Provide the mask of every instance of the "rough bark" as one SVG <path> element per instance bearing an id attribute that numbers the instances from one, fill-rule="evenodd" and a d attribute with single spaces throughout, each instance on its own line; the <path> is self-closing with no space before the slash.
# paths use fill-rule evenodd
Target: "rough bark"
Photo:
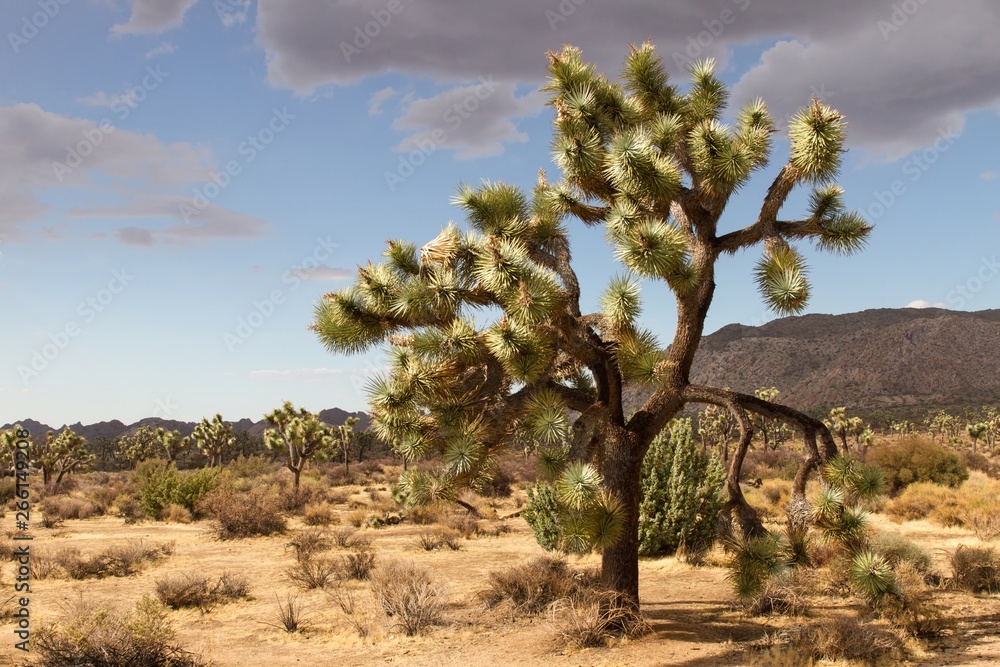
<path id="1" fill-rule="evenodd" d="M 603 551 L 601 575 L 603 585 L 621 595 L 624 602 L 638 610 L 639 600 L 638 533 L 639 510 L 641 498 L 641 468 L 644 452 L 638 439 L 632 434 L 620 428 L 609 429 L 605 437 L 604 450 L 605 456 L 603 470 L 604 486 L 623 503 L 623 527 L 621 536 L 614 544 Z"/>

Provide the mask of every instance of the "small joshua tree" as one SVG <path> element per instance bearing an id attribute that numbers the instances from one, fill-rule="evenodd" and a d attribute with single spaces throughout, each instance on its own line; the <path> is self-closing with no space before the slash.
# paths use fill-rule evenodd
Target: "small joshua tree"
<path id="1" fill-rule="evenodd" d="M 190 439 L 186 437 L 181 437 L 179 431 L 173 430 L 166 430 L 161 427 L 156 429 L 155 435 L 159 441 L 160 446 L 168 462 L 175 462 L 177 457 L 190 446 Z"/>
<path id="2" fill-rule="evenodd" d="M 840 439 L 844 456 L 850 456 L 848 444 L 848 436 L 853 435 L 857 443 L 860 444 L 860 435 L 866 428 L 863 420 L 859 417 L 852 417 L 847 414 L 846 407 L 837 407 L 832 409 L 824 423 L 831 431 L 832 433 Z"/>
<path id="3" fill-rule="evenodd" d="M 157 431 L 150 427 L 145 426 L 139 428 L 133 433 L 121 436 L 117 439 L 116 448 L 119 456 L 128 462 L 130 469 L 135 469 L 137 464 L 150 458 L 154 458 L 162 449 L 162 443 Z"/>
<path id="4" fill-rule="evenodd" d="M 15 451 L 17 449 L 16 442 L 20 439 L 17 434 L 22 430 L 20 424 L 15 424 L 10 428 L 0 432 L 0 477 L 9 473 L 13 475 L 15 471 L 16 456 Z"/>
<path id="5" fill-rule="evenodd" d="M 346 476 L 349 472 L 349 462 L 351 447 L 355 440 L 356 436 L 354 428 L 359 422 L 359 418 L 355 417 L 350 417 L 346 419 L 344 424 L 340 425 L 335 428 L 337 443 L 343 456 L 344 470 Z"/>
<path id="6" fill-rule="evenodd" d="M 198 449 L 209 458 L 210 467 L 221 466 L 223 455 L 231 448 L 235 441 L 232 432 L 232 425 L 224 422 L 220 414 L 216 414 L 210 423 L 205 417 L 195 428 L 191 437 Z"/>
<path id="7" fill-rule="evenodd" d="M 803 311 L 810 293 L 805 261 L 796 244 L 812 241 L 821 250 L 848 254 L 862 249 L 871 227 L 843 205 L 843 190 L 834 183 L 845 147 L 843 115 L 815 99 L 789 122 L 790 155 L 770 185 L 759 212 L 745 227 L 725 230 L 721 218 L 731 198 L 769 161 L 775 124 L 763 100 L 750 100 L 736 115 L 735 127 L 721 122 L 730 96 L 710 60 L 692 66 L 689 92 L 673 86 L 651 44 L 631 48 L 618 82 L 599 73 L 571 45 L 549 55 L 549 94 L 555 113 L 553 151 L 563 177 L 552 184 L 542 172 L 531 195 L 504 182 L 460 187 L 454 201 L 466 213 L 471 230 L 449 225 L 421 250 L 406 241 L 389 241 L 384 262 L 360 267 L 355 285 L 324 297 L 316 310 L 314 328 L 323 344 L 336 353 L 357 353 L 387 343 L 391 370 L 369 387 L 374 430 L 410 460 L 436 453 L 444 466 L 432 475 L 411 476 L 411 498 L 454 499 L 462 487 L 482 485 L 499 451 L 527 437 L 549 442 L 571 432 L 570 462 L 558 484 L 563 503 L 599 509 L 588 532 L 603 551 L 603 582 L 638 610 L 638 531 L 642 462 L 653 440 L 686 404 L 715 404 L 729 411 L 739 426 L 740 438 L 728 470 L 726 511 L 755 532 L 763 528 L 738 486 L 741 466 L 753 435 L 751 413 L 791 423 L 803 436 L 804 460 L 793 485 L 793 495 L 801 499 L 811 470 L 836 452 L 836 445 L 823 423 L 791 408 L 747 394 L 691 383 L 691 370 L 714 294 L 716 263 L 723 257 L 757 248 L 762 252 L 753 276 L 764 301 L 780 315 Z M 602 228 L 623 272 L 609 281 L 598 312 L 583 313 L 580 284 L 572 263 L 567 222 L 571 219 Z M 642 280 L 675 302 L 678 326 L 668 348 L 640 324 Z M 778 217 L 793 190 L 802 185 L 814 187 L 804 217 Z M 622 391 L 629 383 L 647 385 L 653 392 L 633 415 L 626 412 Z M 570 427 L 567 410 L 580 414 Z"/>
<path id="8" fill-rule="evenodd" d="M 976 453 L 976 446 L 979 439 L 984 437 L 989 429 L 989 425 L 981 422 L 976 424 L 971 423 L 967 424 L 966 431 L 971 440 L 973 452 Z"/>
<path id="9" fill-rule="evenodd" d="M 294 487 L 297 493 L 300 485 L 300 475 L 309 459 L 327 460 L 336 454 L 339 441 L 336 430 L 320 421 L 318 416 L 302 408 L 297 410 L 291 402 L 285 401 L 281 407 L 264 416 L 265 420 L 276 428 L 265 430 L 263 435 L 265 446 L 284 455 L 286 467 L 294 474 Z"/>
<path id="10" fill-rule="evenodd" d="M 754 415 L 753 420 L 753 428 L 760 437 L 765 450 L 771 449 L 775 451 L 787 440 L 792 436 L 793 432 L 784 420 L 772 418 L 762 415 Z M 780 391 L 774 387 L 762 387 L 753 392 L 756 398 L 772 403 L 776 403 L 780 396 Z"/>
<path id="11" fill-rule="evenodd" d="M 60 483 L 66 474 L 85 469 L 94 461 L 94 457 L 86 440 L 69 428 L 65 428 L 56 436 L 51 430 L 47 433 L 44 441 L 36 444 L 32 451 L 32 464 L 43 471 L 43 483 L 47 485 L 54 479 L 54 483 Z"/>

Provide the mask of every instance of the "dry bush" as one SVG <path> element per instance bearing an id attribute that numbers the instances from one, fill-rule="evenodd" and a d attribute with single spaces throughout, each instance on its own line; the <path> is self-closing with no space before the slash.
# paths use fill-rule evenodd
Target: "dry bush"
<path id="1" fill-rule="evenodd" d="M 298 594 L 287 593 L 284 604 L 276 595 L 276 600 L 278 605 L 277 624 L 271 623 L 268 624 L 283 630 L 288 633 L 295 633 L 304 631 L 307 628 L 306 619 L 308 615 L 305 611 L 304 604 L 298 600 Z"/>
<path id="2" fill-rule="evenodd" d="M 306 525 L 313 526 L 328 526 L 337 523 L 337 517 L 336 512 L 333 507 L 329 502 L 321 502 L 319 503 L 311 503 L 305 506 L 303 510 L 303 520 Z"/>
<path id="3" fill-rule="evenodd" d="M 461 536 L 458 531 L 448 528 L 439 527 L 434 529 L 424 530 L 419 533 L 416 539 L 417 546 L 426 551 L 435 551 L 445 547 L 456 551 L 461 549 Z"/>
<path id="4" fill-rule="evenodd" d="M 357 534 L 357 532 L 355 528 L 345 526 L 333 531 L 331 534 L 332 540 L 335 546 L 342 549 L 351 548 L 357 539 L 361 538 L 363 536 Z"/>
<path id="5" fill-rule="evenodd" d="M 286 528 L 286 522 L 280 511 L 278 500 L 273 494 L 262 490 L 256 489 L 246 493 L 239 493 L 228 491 L 216 491 L 205 498 L 205 506 L 215 521 L 214 531 L 217 537 L 222 540 L 271 535 L 284 532 Z"/>
<path id="6" fill-rule="evenodd" d="M 58 528 L 63 525 L 64 521 L 62 517 L 55 514 L 47 513 L 43 511 L 42 518 L 40 522 L 43 528 L 50 529 Z"/>
<path id="7" fill-rule="evenodd" d="M 745 614 L 751 617 L 773 615 L 800 616 L 805 614 L 809 607 L 808 597 L 811 591 L 809 579 L 814 578 L 814 572 L 796 568 L 779 575 L 766 578 L 760 591 L 741 606 Z"/>
<path id="8" fill-rule="evenodd" d="M 345 517 L 347 523 L 357 528 L 359 528 L 366 523 L 369 517 L 368 509 L 358 508 L 347 513 Z"/>
<path id="9" fill-rule="evenodd" d="M 0 562 L 12 559 L 16 553 L 18 548 L 14 540 L 9 537 L 3 536 L 5 537 L 0 537 Z"/>
<path id="10" fill-rule="evenodd" d="M 429 570 L 409 562 L 397 561 L 387 561 L 372 572 L 369 579 L 374 600 L 394 625 L 408 636 L 416 635 L 426 628 L 437 623 L 447 603 L 446 596 L 438 584 L 432 578 Z"/>
<path id="11" fill-rule="evenodd" d="M 118 496 L 115 500 L 113 506 L 114 515 L 124 519 L 125 525 L 130 525 L 141 521 L 145 516 L 141 504 L 137 498 L 127 494 Z"/>
<path id="12" fill-rule="evenodd" d="M 957 514 L 957 498 L 954 490 L 931 482 L 917 482 L 909 485 L 895 498 L 886 505 L 885 512 L 889 517 L 898 522 L 928 518 L 936 509 L 952 507 Z"/>
<path id="13" fill-rule="evenodd" d="M 340 561 L 329 557 L 318 556 L 300 559 L 291 567 L 286 570 L 286 575 L 290 581 L 303 590 L 326 589 L 339 577 L 340 569 Z"/>
<path id="14" fill-rule="evenodd" d="M 159 516 L 160 520 L 165 522 L 187 524 L 191 523 L 193 519 L 192 513 L 186 508 L 177 504 L 169 504 L 162 509 Z"/>
<path id="15" fill-rule="evenodd" d="M 250 585 L 247 577 L 235 573 L 225 572 L 214 581 L 205 575 L 190 573 L 176 573 L 156 580 L 156 597 L 164 604 L 173 609 L 197 608 L 205 614 L 217 605 L 250 597 Z"/>
<path id="16" fill-rule="evenodd" d="M 915 637 L 928 637 L 939 636 L 954 625 L 942 608 L 934 603 L 931 592 L 925 583 L 925 575 L 911 563 L 904 561 L 895 566 L 896 591 L 891 595 L 886 595 L 875 607 L 875 612 L 882 618 Z"/>
<path id="17" fill-rule="evenodd" d="M 782 517 L 786 514 L 791 491 L 791 482 L 783 479 L 770 478 L 763 481 L 760 487 L 753 487 L 745 490 L 745 495 L 748 503 L 758 509 L 758 513 L 764 518 L 771 518 L 776 519 Z"/>
<path id="18" fill-rule="evenodd" d="M 441 508 L 434 504 L 428 504 L 426 505 L 418 505 L 407 509 L 405 514 L 406 520 L 418 525 L 431 525 L 440 522 L 442 518 Z"/>
<path id="19" fill-rule="evenodd" d="M 66 612 L 62 623 L 44 625 L 32 636 L 32 650 L 38 654 L 38 667 L 201 667 L 206 664 L 198 657 L 180 648 L 174 643 L 175 633 L 170 624 L 166 612 L 155 600 L 147 596 L 140 600 L 132 612 L 120 613 L 108 610 L 105 605 L 81 602 Z"/>
<path id="20" fill-rule="evenodd" d="M 958 488 L 950 488 L 931 483 L 915 483 L 910 485 L 886 507 L 886 513 L 896 521 L 913 520 L 926 518 L 942 526 L 961 526 L 970 529 L 981 539 L 989 541 L 1000 536 L 1000 521 L 996 517 L 1000 516 L 1000 481 L 994 480 L 979 472 L 973 472 L 967 481 Z"/>
<path id="21" fill-rule="evenodd" d="M 995 593 L 1000 592 L 1000 555 L 991 547 L 972 547 L 961 544 L 951 556 L 951 565 L 953 573 L 952 584 L 959 588 L 975 593 Z"/>
<path id="22" fill-rule="evenodd" d="M 471 516 L 464 514 L 452 515 L 446 518 L 443 523 L 448 528 L 457 532 L 462 538 L 469 539 L 480 536 L 482 532 L 479 522 Z"/>
<path id="23" fill-rule="evenodd" d="M 781 665 L 796 666 L 813 664 L 810 660 L 839 661 L 848 661 L 874 667 L 881 664 L 897 664 L 907 657 L 904 642 L 897 633 L 881 625 L 856 618 L 839 616 L 813 625 L 787 628 L 767 636 L 754 647 L 757 652 L 749 662 L 754 665 Z M 775 661 L 768 662 L 768 655 Z"/>
<path id="24" fill-rule="evenodd" d="M 300 561 L 307 560 L 319 552 L 331 549 L 333 545 L 333 541 L 325 529 L 314 527 L 298 531 L 286 545 L 286 547 L 295 550 L 296 559 Z"/>
<path id="25" fill-rule="evenodd" d="M 46 499 L 42 505 L 42 510 L 46 517 L 56 517 L 61 520 L 86 519 L 99 513 L 98 507 L 88 500 L 74 497 L 60 496 L 54 496 Z"/>
<path id="26" fill-rule="evenodd" d="M 489 573 L 488 588 L 478 593 L 478 597 L 486 607 L 491 609 L 505 604 L 511 607 L 511 611 L 516 614 L 532 615 L 539 613 L 558 599 L 579 597 L 585 588 L 585 583 L 581 576 L 569 569 L 565 561 L 551 556 L 539 556 L 525 563 Z"/>
<path id="27" fill-rule="evenodd" d="M 70 548 L 60 550 L 51 559 L 69 578 L 79 580 L 91 578 L 118 577 L 126 577 L 140 572 L 146 563 L 152 563 L 172 554 L 174 547 L 173 543 L 150 544 L 141 539 L 127 541 L 122 545 L 112 545 L 96 555 L 83 556 L 79 550 Z"/>
<path id="28" fill-rule="evenodd" d="M 589 591 L 581 597 L 565 598 L 556 601 L 551 608 L 558 636 L 573 643 L 579 648 L 590 647 L 607 646 L 619 639 L 636 637 L 649 632 L 649 627 L 639 612 L 632 608 L 620 593 L 612 591 Z"/>
<path id="29" fill-rule="evenodd" d="M 330 490 L 328 489 L 326 493 L 327 501 L 332 504 L 343 504 L 347 502 L 350 496 L 349 492 L 343 489 L 334 489 Z"/>
<path id="30" fill-rule="evenodd" d="M 60 577 L 62 573 L 62 571 L 54 556 L 43 552 L 36 552 L 32 554 L 29 565 L 30 575 L 31 579 L 41 580 Z"/>
<path id="31" fill-rule="evenodd" d="M 371 573 L 375 567 L 376 557 L 375 553 L 366 549 L 362 549 L 354 553 L 348 554 L 341 558 L 341 565 L 342 575 L 347 579 L 365 580 L 370 578 Z"/>
<path id="32" fill-rule="evenodd" d="M 908 563 L 922 573 L 927 573 L 931 566 L 931 555 L 929 551 L 897 533 L 878 533 L 872 538 L 870 546 L 874 552 L 885 557 L 894 568 L 898 568 L 903 563 Z"/>
<path id="33" fill-rule="evenodd" d="M 801 464 L 801 460 L 799 454 L 789 447 L 782 447 L 777 450 L 763 449 L 753 449 L 747 453 L 742 469 L 742 479 L 746 481 L 750 480 L 775 478 L 789 481 L 793 480 Z"/>

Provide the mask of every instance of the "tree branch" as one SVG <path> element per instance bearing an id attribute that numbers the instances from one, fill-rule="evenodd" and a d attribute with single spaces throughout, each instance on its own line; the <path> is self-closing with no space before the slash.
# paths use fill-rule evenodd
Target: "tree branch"
<path id="1" fill-rule="evenodd" d="M 754 245 L 775 232 L 778 213 L 797 182 L 797 176 L 794 169 L 790 164 L 786 164 L 771 185 L 765 198 L 757 220 L 755 223 L 743 229 L 723 235 L 715 240 L 714 247 L 716 253 L 728 252 L 734 253 L 744 248 Z"/>

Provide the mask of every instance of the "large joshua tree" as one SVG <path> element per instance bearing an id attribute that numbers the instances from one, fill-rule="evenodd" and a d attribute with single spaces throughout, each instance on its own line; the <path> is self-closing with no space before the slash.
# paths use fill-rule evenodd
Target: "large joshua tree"
<path id="1" fill-rule="evenodd" d="M 466 212 L 471 229 L 463 232 L 451 224 L 420 250 L 405 241 L 389 241 L 384 262 L 360 267 L 355 285 L 324 297 L 317 307 L 313 329 L 331 351 L 354 354 L 387 342 L 391 371 L 369 387 L 375 431 L 411 459 L 438 452 L 444 467 L 437 475 L 405 478 L 411 497 L 453 498 L 460 487 L 483 480 L 503 446 L 526 435 L 551 445 L 568 438 L 570 459 L 556 487 L 564 504 L 595 507 L 582 529 L 602 551 L 602 580 L 634 605 L 638 603 L 638 515 L 642 461 L 653 439 L 687 403 L 713 404 L 730 411 L 740 428 L 740 442 L 730 461 L 727 510 L 750 533 L 761 527 L 739 489 L 739 471 L 752 435 L 751 414 L 784 420 L 802 433 L 805 455 L 794 488 L 801 501 L 810 470 L 837 453 L 834 441 L 822 422 L 782 405 L 736 391 L 692 384 L 689 376 L 715 289 L 715 266 L 721 257 L 759 246 L 761 254 L 753 276 L 765 303 L 779 315 L 801 312 L 810 296 L 805 263 L 796 245 L 811 240 L 820 249 L 845 254 L 861 249 L 871 228 L 858 214 L 844 210 L 841 188 L 833 184 L 843 153 L 844 123 L 841 114 L 815 99 L 789 122 L 790 155 L 773 180 L 757 216 L 742 227 L 727 232 L 718 225 L 731 196 L 768 162 L 775 127 L 764 101 L 752 100 L 741 108 L 732 127 L 721 122 L 729 94 L 708 60 L 691 67 L 691 88 L 685 93 L 672 86 L 650 43 L 630 50 L 619 83 L 602 76 L 570 45 L 550 55 L 548 91 L 555 111 L 553 151 L 563 179 L 552 184 L 542 172 L 530 196 L 513 185 L 486 182 L 478 187 L 461 186 L 454 202 Z M 583 313 L 566 224 L 572 220 L 601 227 L 624 272 L 609 281 L 599 312 Z M 668 349 L 639 324 L 641 280 L 673 294 L 677 312 L 676 332 Z M 801 185 L 814 187 L 806 213 L 796 220 L 778 217 L 791 191 Z M 622 396 L 626 383 L 646 383 L 653 393 L 637 411 L 627 415 Z M 571 426 L 567 411 L 580 413 Z"/>
<path id="2" fill-rule="evenodd" d="M 291 402 L 285 401 L 281 407 L 265 415 L 263 419 L 276 428 L 264 430 L 263 437 L 265 446 L 274 451 L 284 455 L 286 467 L 293 473 L 295 493 L 299 490 L 301 473 L 310 459 L 327 460 L 336 454 L 341 443 L 341 431 L 320 421 L 318 416 L 302 408 L 296 409 Z"/>

